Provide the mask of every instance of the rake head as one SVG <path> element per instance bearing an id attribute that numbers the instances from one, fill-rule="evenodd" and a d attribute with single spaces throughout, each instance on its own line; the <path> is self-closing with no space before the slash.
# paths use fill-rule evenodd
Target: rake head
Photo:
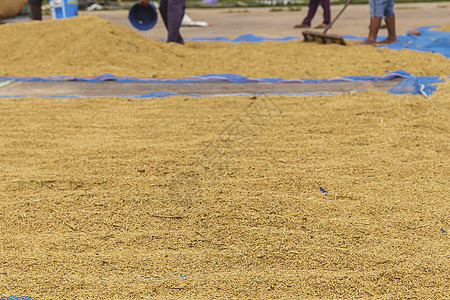
<path id="1" fill-rule="evenodd" d="M 318 32 L 310 31 L 307 30 L 302 32 L 304 39 L 305 42 L 319 42 L 323 44 L 327 44 L 334 43 L 342 45 L 346 45 L 345 41 L 343 37 L 343 36 L 335 34 L 330 34 Z"/>

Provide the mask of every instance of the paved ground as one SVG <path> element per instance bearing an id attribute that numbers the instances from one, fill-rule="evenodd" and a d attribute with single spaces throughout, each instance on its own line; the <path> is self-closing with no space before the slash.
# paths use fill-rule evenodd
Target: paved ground
<path id="1" fill-rule="evenodd" d="M 294 24 L 299 23 L 306 15 L 307 7 L 302 7 L 302 11 L 290 11 L 287 7 L 282 11 L 273 11 L 269 8 L 245 8 L 219 9 L 190 9 L 186 11 L 188 16 L 195 21 L 207 21 L 211 27 L 182 27 L 182 35 L 186 38 L 224 36 L 230 38 L 234 38 L 243 34 L 252 33 L 256 35 L 270 37 L 301 36 L 301 30 L 292 28 Z M 450 4 L 445 2 L 437 3 L 422 3 L 400 4 L 395 5 L 398 34 L 403 35 L 409 30 L 417 27 L 434 25 L 441 26 L 450 24 Z M 369 14 L 368 5 L 349 5 L 329 33 L 350 34 L 358 36 L 366 36 L 368 32 Z M 91 12 L 83 11 L 79 14 L 88 15 L 94 15 L 132 28 L 127 18 L 127 11 L 95 11 Z M 149 31 L 140 31 L 146 36 L 151 38 L 162 39 L 166 38 L 166 33 L 163 22 L 159 19 L 157 25 Z M 321 16 L 322 12 L 320 7 L 313 22 L 314 27 L 322 22 Z M 343 5 L 332 5 L 332 18 L 342 9 Z M 385 34 L 386 30 L 381 30 L 379 34 Z"/>
<path id="2" fill-rule="evenodd" d="M 294 24 L 301 22 L 307 12 L 307 7 L 301 7 L 301 11 L 292 11 L 284 7 L 282 11 L 271 11 L 271 8 L 250 8 L 243 7 L 239 8 L 205 9 L 187 9 L 186 13 L 195 21 L 207 21 L 211 27 L 182 27 L 182 35 L 186 38 L 224 36 L 230 38 L 234 38 L 244 34 L 251 33 L 262 36 L 271 37 L 301 36 L 301 30 L 292 28 Z M 397 32 L 401 35 L 405 34 L 408 30 L 423 26 L 442 26 L 450 24 L 450 4 L 446 2 L 438 2 L 434 3 L 418 3 L 396 4 L 395 9 L 396 14 Z M 329 33 L 348 34 L 364 37 L 368 34 L 369 13 L 368 4 L 362 5 L 350 5 L 341 16 Z M 128 21 L 126 10 L 111 10 L 107 11 L 79 11 L 80 15 L 95 15 L 108 20 L 134 29 Z M 162 39 L 166 38 L 166 31 L 160 19 L 156 26 L 148 31 L 139 31 L 144 35 L 151 38 Z M 322 22 L 321 16 L 322 12 L 320 7 L 313 22 L 313 27 Z M 331 5 L 332 18 L 342 9 L 343 5 Z M 27 18 L 16 18 L 7 22 L 20 22 L 27 21 Z M 385 33 L 385 29 L 380 31 L 381 35 Z M 48 14 L 44 19 L 52 18 Z"/>
<path id="3" fill-rule="evenodd" d="M 19 82 L 15 81 L 7 82 L 0 82 L 0 96 L 61 96 L 76 95 L 80 96 L 107 95 L 137 96 L 155 92 L 168 91 L 185 95 L 196 94 L 200 95 L 245 93 L 252 94 L 279 93 L 288 93 L 299 94 L 323 92 L 348 92 L 358 90 L 376 89 L 385 91 L 400 81 L 402 79 L 394 79 L 376 82 L 342 82 L 320 83 L 272 83 L 264 82 L 242 83 L 216 82 L 188 83 L 126 83 L 109 81 L 93 83 L 72 81 L 64 82 L 44 82 L 40 81 L 30 82 Z"/>

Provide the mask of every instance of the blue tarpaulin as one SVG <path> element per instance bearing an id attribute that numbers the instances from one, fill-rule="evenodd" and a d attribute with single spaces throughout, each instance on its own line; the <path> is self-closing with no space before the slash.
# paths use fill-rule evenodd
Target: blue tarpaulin
<path id="1" fill-rule="evenodd" d="M 112 74 L 103 74 L 98 76 L 92 77 L 62 76 L 36 77 L 20 77 L 0 76 L 0 80 L 27 81 L 48 81 L 52 82 L 65 81 L 74 81 L 97 82 L 107 81 L 128 82 L 139 82 L 182 83 L 205 82 L 225 81 L 234 83 L 257 82 L 268 82 L 287 83 L 291 82 L 298 83 L 315 83 L 338 82 L 347 81 L 351 82 L 356 81 L 378 81 L 387 80 L 400 77 L 405 78 L 415 76 L 403 70 L 396 70 L 398 71 L 388 73 L 382 76 L 367 75 L 357 76 L 345 76 L 327 79 L 294 79 L 272 78 L 249 78 L 245 76 L 233 73 L 211 74 L 196 76 L 191 76 L 179 78 L 141 78 L 129 76 L 116 76 Z M 439 77 L 431 77 L 436 79 Z"/>
<path id="2" fill-rule="evenodd" d="M 399 41 L 394 43 L 383 46 L 392 49 L 409 49 L 439 53 L 443 54 L 445 57 L 450 58 L 450 32 L 439 31 L 435 30 L 429 30 L 435 27 L 433 26 L 419 28 L 420 36 L 414 35 L 409 33 L 405 36 L 400 36 Z"/>
<path id="3" fill-rule="evenodd" d="M 107 81 L 130 82 L 164 82 L 175 83 L 204 82 L 225 81 L 234 83 L 253 82 L 276 82 L 321 83 L 343 81 L 372 81 L 387 80 L 400 77 L 405 79 L 386 92 L 397 94 L 402 94 L 406 93 L 415 94 L 421 94 L 427 97 L 437 88 L 433 84 L 443 81 L 437 76 L 415 76 L 402 70 L 398 70 L 387 74 L 383 76 L 374 76 L 370 75 L 358 76 L 344 76 L 336 78 L 326 79 L 294 79 L 272 78 L 250 78 L 237 74 L 230 73 L 222 74 L 209 74 L 198 76 L 192 76 L 180 78 L 138 78 L 130 76 L 122 76 L 118 77 L 112 74 L 104 74 L 94 77 L 59 76 L 39 77 L 16 77 L 0 76 L 0 80 L 6 81 L 10 80 L 17 81 L 74 81 L 96 82 Z M 380 46 L 392 49 L 411 49 L 439 53 L 443 54 L 446 57 L 450 57 L 450 32 L 432 30 L 433 26 L 417 28 L 421 35 L 415 35 L 408 33 L 404 36 L 398 36 L 398 42 Z M 196 38 L 191 40 L 243 42 L 280 41 L 299 40 L 298 37 L 290 36 L 282 38 L 268 38 L 252 35 L 254 34 L 247 34 L 234 39 L 229 39 L 224 37 L 206 38 Z M 174 93 L 161 91 L 150 94 L 142 95 L 150 97 L 162 97 L 174 95 Z M 345 39 L 362 39 L 364 38 L 346 35 Z M 436 74 L 438 75 L 445 76 L 450 74 Z M 380 35 L 380 39 L 385 38 Z"/>
<path id="4" fill-rule="evenodd" d="M 408 76 L 399 83 L 393 87 L 386 91 L 393 94 L 421 94 L 426 97 L 430 96 L 437 88 L 437 87 L 432 84 L 443 82 L 439 77 L 433 76 Z"/>
<path id="5" fill-rule="evenodd" d="M 186 40 L 197 41 L 216 41 L 237 42 L 253 42 L 272 41 L 285 41 L 294 40 L 298 40 L 301 38 L 294 36 L 290 36 L 279 38 L 269 38 L 260 36 L 256 36 L 253 34 L 246 34 L 238 37 L 234 39 L 227 38 L 222 36 L 216 37 L 201 37 L 189 39 L 184 39 Z"/>
<path id="6" fill-rule="evenodd" d="M 409 32 L 405 35 L 397 35 L 398 41 L 390 44 L 377 46 L 380 47 L 384 47 L 397 50 L 404 49 L 408 49 L 421 51 L 428 52 L 439 53 L 443 55 L 448 58 L 450 58 L 450 32 L 446 31 L 431 30 L 437 26 L 427 26 L 415 29 L 420 32 L 420 35 L 415 35 Z M 364 40 L 365 38 L 358 37 L 350 35 L 344 35 L 344 39 Z M 379 36 L 378 39 L 379 40 L 386 38 L 386 36 Z"/>
<path id="7" fill-rule="evenodd" d="M 395 78 L 405 78 L 387 92 L 397 94 L 421 94 L 427 97 L 437 88 L 433 84 L 444 81 L 438 76 L 415 76 L 403 70 L 398 70 L 382 76 L 365 75 L 361 76 L 345 76 L 328 79 L 293 79 L 271 78 L 250 78 L 237 74 L 230 73 L 220 74 L 209 74 L 198 76 L 192 76 L 181 78 L 140 78 L 128 76 L 121 76 L 117 77 L 112 74 L 104 74 L 94 77 L 57 76 L 43 77 L 16 77 L 0 76 L 0 81 L 49 81 L 53 82 L 72 81 L 97 82 L 108 81 L 126 82 L 181 83 L 206 82 L 216 82 L 223 81 L 235 83 L 256 82 L 295 83 L 320 83 L 335 82 L 376 81 L 389 80 Z M 161 91 L 143 95 L 139 97 L 163 97 L 179 95 L 171 92 Z M 201 96 L 193 94 L 189 96 Z M 315 94 L 325 94 L 320 92 Z M 122 96 L 120 95 L 111 95 L 114 96 Z M 308 95 L 313 95 L 309 92 Z"/>
<path id="8" fill-rule="evenodd" d="M 386 47 L 392 49 L 410 49 L 428 52 L 440 53 L 447 57 L 450 57 L 450 32 L 445 31 L 431 30 L 437 26 L 429 26 L 425 27 L 421 27 L 416 29 L 420 32 L 420 36 L 414 35 L 409 32 L 405 35 L 397 35 L 398 41 L 387 45 L 381 45 L 377 47 Z M 251 34 L 245 34 L 233 39 L 224 37 L 200 38 L 202 37 L 189 39 L 195 41 L 216 41 L 239 42 L 251 42 L 274 41 L 279 41 L 300 40 L 300 38 L 295 36 L 289 36 L 281 38 L 268 38 Z M 367 37 L 360 37 L 349 35 L 344 35 L 344 38 L 350 40 L 363 40 Z M 377 40 L 382 40 L 386 36 L 379 36 Z"/>

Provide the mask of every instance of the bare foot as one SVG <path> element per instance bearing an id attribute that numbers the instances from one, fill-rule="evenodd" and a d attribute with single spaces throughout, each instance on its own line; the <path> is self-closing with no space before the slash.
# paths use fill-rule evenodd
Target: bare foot
<path id="1" fill-rule="evenodd" d="M 359 43 L 359 45 L 369 45 L 374 46 L 376 45 L 376 41 L 370 40 L 368 39 L 363 42 Z"/>
<path id="2" fill-rule="evenodd" d="M 387 38 L 383 40 L 376 43 L 377 44 L 388 44 L 398 41 L 395 37 L 395 39 Z"/>

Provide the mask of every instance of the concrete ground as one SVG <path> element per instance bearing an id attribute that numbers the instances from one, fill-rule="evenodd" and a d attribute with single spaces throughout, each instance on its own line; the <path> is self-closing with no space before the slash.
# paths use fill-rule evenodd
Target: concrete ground
<path id="1" fill-rule="evenodd" d="M 281 11 L 274 11 L 269 8 L 250 8 L 242 7 L 240 8 L 206 9 L 187 9 L 186 13 L 193 21 L 205 21 L 212 26 L 206 27 L 182 27 L 181 32 L 184 38 L 224 36 L 230 38 L 235 38 L 241 35 L 250 33 L 260 36 L 270 37 L 301 36 L 301 29 L 293 29 L 294 24 L 301 22 L 307 12 L 307 7 L 301 7 L 301 11 L 292 11 L 286 7 Z M 446 1 L 436 3 L 419 3 L 399 4 L 395 6 L 397 29 L 398 34 L 403 35 L 409 30 L 424 26 L 442 26 L 450 24 L 450 4 Z M 368 5 L 349 5 L 328 33 L 349 34 L 364 37 L 368 34 L 369 16 L 369 10 Z M 134 29 L 127 18 L 128 11 L 81 11 L 79 15 L 95 15 L 108 20 Z M 149 31 L 140 31 L 140 33 L 150 38 L 161 39 L 166 39 L 166 32 L 163 22 L 159 19 L 157 25 Z M 322 21 L 322 9 L 319 8 L 313 21 L 313 26 L 319 25 Z M 342 9 L 344 5 L 331 5 L 332 19 Z M 379 34 L 386 35 L 386 29 L 382 29 Z"/>
<path id="2" fill-rule="evenodd" d="M 290 36 L 301 36 L 301 29 L 292 28 L 296 23 L 300 23 L 307 13 L 307 6 L 295 7 L 301 11 L 295 11 L 285 7 L 280 11 L 274 11 L 274 8 L 249 8 L 245 7 L 213 9 L 187 9 L 186 14 L 195 21 L 205 21 L 212 26 L 206 27 L 182 27 L 182 34 L 184 38 L 225 36 L 231 39 L 248 33 L 272 38 Z M 425 26 L 442 26 L 450 24 L 450 4 L 446 2 L 429 2 L 427 3 L 408 3 L 395 5 L 397 33 L 401 35 L 414 28 Z M 362 5 L 349 5 L 328 33 L 349 34 L 364 37 L 368 34 L 369 10 L 367 3 Z M 133 28 L 127 18 L 128 10 L 106 10 L 104 11 L 80 11 L 79 15 L 94 15 L 118 24 Z M 155 27 L 147 31 L 138 31 L 149 38 L 166 39 L 166 31 L 163 23 L 160 18 Z M 322 9 L 319 8 L 313 21 L 313 26 L 319 25 L 322 21 Z M 332 19 L 342 9 L 344 5 L 331 5 Z M 8 22 L 22 22 L 30 19 L 23 18 L 8 19 Z M 51 15 L 45 15 L 43 19 L 50 19 Z M 386 30 L 382 29 L 379 34 L 385 34 Z"/>

